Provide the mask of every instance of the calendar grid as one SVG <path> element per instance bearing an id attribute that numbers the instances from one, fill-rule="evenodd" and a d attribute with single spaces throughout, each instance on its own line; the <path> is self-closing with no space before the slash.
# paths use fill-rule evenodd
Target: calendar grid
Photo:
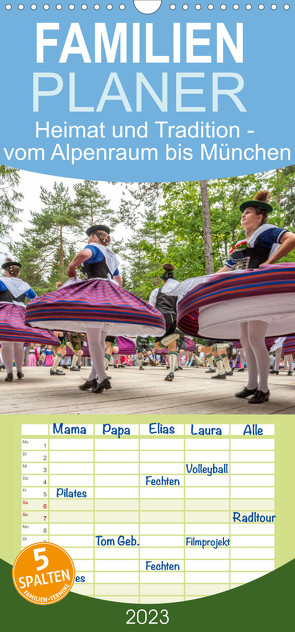
<path id="1" fill-rule="evenodd" d="M 47 482 L 48 506 L 47 539 L 66 548 L 73 557 L 76 570 L 75 592 L 96 597 L 140 603 L 187 600 L 226 590 L 258 577 L 274 568 L 274 524 L 253 522 L 260 515 L 271 516 L 274 509 L 274 430 L 272 425 L 264 424 L 262 437 L 244 436 L 241 424 L 220 424 L 220 435 L 198 435 L 199 425 L 175 424 L 171 435 L 148 434 L 149 428 L 138 424 L 129 424 L 130 435 L 102 435 L 103 424 L 88 424 L 84 435 L 66 436 L 59 431 L 55 434 L 53 425 L 23 424 L 21 445 L 27 449 L 22 452 L 22 475 L 26 471 L 26 479 L 22 481 L 22 501 L 29 504 L 27 515 L 22 517 L 22 547 L 44 535 L 39 524 L 38 498 L 45 492 L 42 480 Z M 38 476 L 40 459 L 46 456 L 40 449 L 46 437 L 48 452 L 48 479 Z M 233 521 L 234 514 L 244 517 L 245 522 Z M 112 429 L 117 432 L 120 424 L 112 424 Z M 205 425 L 210 433 L 213 425 L 209 423 Z"/>

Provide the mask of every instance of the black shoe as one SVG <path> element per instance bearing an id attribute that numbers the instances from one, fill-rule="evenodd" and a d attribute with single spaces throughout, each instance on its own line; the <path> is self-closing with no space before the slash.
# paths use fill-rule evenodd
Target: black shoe
<path id="1" fill-rule="evenodd" d="M 24 374 L 20 371 L 17 372 L 17 377 L 18 379 L 22 379 L 24 376 Z"/>
<path id="2" fill-rule="evenodd" d="M 8 373 L 5 379 L 6 382 L 12 382 L 13 380 L 13 373 Z"/>
<path id="3" fill-rule="evenodd" d="M 280 372 L 273 369 L 269 371 L 270 374 L 274 374 L 278 375 L 279 373 Z"/>
<path id="4" fill-rule="evenodd" d="M 235 396 L 239 398 L 247 398 L 248 396 L 256 394 L 257 390 L 257 388 L 253 389 L 249 389 L 246 387 L 244 387 L 243 390 L 236 393 Z"/>
<path id="5" fill-rule="evenodd" d="M 287 376 L 292 376 L 293 372 L 289 370 L 287 374 Z"/>
<path id="6" fill-rule="evenodd" d="M 69 366 L 67 365 L 62 365 L 62 368 L 68 370 L 69 368 Z"/>
<path id="7" fill-rule="evenodd" d="M 252 398 L 248 400 L 248 403 L 253 404 L 261 404 L 268 401 L 269 399 L 270 392 L 268 391 L 265 393 L 261 391 L 257 391 L 253 397 L 250 397 Z"/>
<path id="8" fill-rule="evenodd" d="M 233 370 L 230 370 L 232 371 L 226 372 L 226 376 L 232 376 L 233 374 Z"/>
<path id="9" fill-rule="evenodd" d="M 178 369 L 179 370 L 183 370 L 183 367 L 179 366 Z"/>
<path id="10" fill-rule="evenodd" d="M 83 391 L 97 386 L 97 381 L 98 380 L 94 379 L 89 381 L 88 380 L 83 384 L 79 386 L 79 389 Z"/>
<path id="11" fill-rule="evenodd" d="M 50 370 L 50 375 L 65 375 L 65 374 L 62 370 L 58 369 L 55 370 L 51 369 Z"/>
<path id="12" fill-rule="evenodd" d="M 111 385 L 108 379 L 106 378 L 100 383 L 98 383 L 96 387 L 92 388 L 92 392 L 95 393 L 99 393 L 105 391 L 103 390 L 107 390 L 111 389 Z"/>
<path id="13" fill-rule="evenodd" d="M 220 379 L 224 380 L 226 379 L 226 375 L 225 373 L 223 374 L 218 374 L 214 376 L 211 377 L 211 379 Z"/>
<path id="14" fill-rule="evenodd" d="M 70 367 L 70 371 L 79 371 L 79 368 L 75 366 L 74 367 Z"/>
<path id="15" fill-rule="evenodd" d="M 246 370 L 244 368 L 240 368 L 236 371 L 239 372 L 243 372 Z"/>
<path id="16" fill-rule="evenodd" d="M 112 377 L 107 375 L 106 376 L 109 381 L 110 379 L 111 381 Z"/>
<path id="17" fill-rule="evenodd" d="M 144 370 L 144 368 L 141 364 L 141 366 L 139 366 L 139 370 Z"/>
<path id="18" fill-rule="evenodd" d="M 172 372 L 171 372 L 163 379 L 166 381 L 173 381 L 174 377 L 174 373 Z"/>
<path id="19" fill-rule="evenodd" d="M 217 371 L 214 369 L 209 368 L 209 369 L 204 372 L 207 373 L 214 373 Z"/>

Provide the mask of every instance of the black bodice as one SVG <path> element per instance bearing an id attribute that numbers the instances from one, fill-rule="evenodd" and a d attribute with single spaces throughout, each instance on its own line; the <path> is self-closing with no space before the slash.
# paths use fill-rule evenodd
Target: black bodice
<path id="1" fill-rule="evenodd" d="M 237 263 L 235 269 L 256 269 L 269 258 L 270 250 L 271 248 L 261 246 L 260 241 L 259 235 L 256 240 L 253 248 L 247 247 L 246 248 L 234 251 L 230 256 L 233 261 Z"/>
<path id="2" fill-rule="evenodd" d="M 17 297 L 13 296 L 13 294 L 7 289 L 1 292 L 0 293 L 0 302 L 4 302 L 11 303 L 15 302 L 24 303 L 26 298 L 26 297 L 25 293 L 24 293 Z"/>
<path id="3" fill-rule="evenodd" d="M 89 263 L 88 264 L 86 260 L 82 266 L 83 272 L 87 278 L 87 279 L 91 279 L 99 277 L 105 279 L 109 278 L 109 276 L 113 277 L 106 263 L 105 259 L 101 260 L 103 261 L 93 263 Z"/>
<path id="4" fill-rule="evenodd" d="M 155 307 L 163 314 L 167 313 L 176 314 L 177 296 L 171 296 L 167 294 L 162 292 L 162 288 L 160 288 L 157 295 L 156 303 Z"/>

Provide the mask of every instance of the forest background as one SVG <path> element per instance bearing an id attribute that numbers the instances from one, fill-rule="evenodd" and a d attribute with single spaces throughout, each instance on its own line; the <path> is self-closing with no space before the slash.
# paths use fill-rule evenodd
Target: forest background
<path id="1" fill-rule="evenodd" d="M 96 223 L 106 223 L 116 235 L 116 240 L 112 240 L 111 247 L 119 256 L 122 263 L 120 267 L 124 287 L 147 301 L 151 291 L 160 284 L 163 263 L 170 262 L 176 266 L 175 276 L 178 280 L 213 272 L 222 266 L 232 246 L 245 235 L 240 226 L 241 215 L 239 208 L 241 202 L 252 198 L 258 190 L 267 188 L 272 194 L 271 203 L 274 209 L 269 219 L 270 223 L 295 231 L 295 166 L 263 173 L 217 180 L 186 182 L 120 184 L 121 201 L 117 208 L 112 208 L 109 200 L 102 194 L 100 182 L 81 181 L 74 184 L 72 197 L 64 182 L 55 182 L 50 190 L 41 186 L 40 193 L 41 211 L 33 211 L 19 239 L 8 244 L 7 237 L 21 218 L 23 196 L 20 185 L 20 171 L 0 165 L 0 242 L 8 253 L 22 263 L 21 277 L 29 283 L 38 295 L 54 289 L 59 281 L 63 283 L 67 278 L 67 267 L 76 252 L 85 245 L 85 228 Z M 283 261 L 295 261 L 295 254 L 293 250 Z M 84 277 L 80 271 L 77 276 Z"/>

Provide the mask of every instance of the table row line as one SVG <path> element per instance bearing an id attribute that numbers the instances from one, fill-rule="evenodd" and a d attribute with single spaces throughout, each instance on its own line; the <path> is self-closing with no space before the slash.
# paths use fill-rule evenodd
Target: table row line
<path id="1" fill-rule="evenodd" d="M 145 499 L 141 498 L 131 499 L 119 498 L 89 499 L 84 497 L 82 498 L 62 498 L 42 500 L 29 498 L 21 500 L 21 510 L 37 510 L 42 511 L 45 509 L 52 511 L 79 512 L 81 516 L 86 512 L 101 511 L 101 512 L 114 511 L 119 513 L 132 511 L 137 512 L 157 512 L 157 522 L 160 515 L 170 511 L 183 513 L 185 511 L 222 511 L 227 512 L 231 510 L 261 510 L 273 511 L 275 506 L 274 499 L 245 499 L 241 500 L 216 498 L 218 499 L 211 499 L 207 498 L 201 499 Z"/>
<path id="2" fill-rule="evenodd" d="M 174 474 L 170 475 L 153 473 L 139 475 L 135 474 L 49 474 L 44 473 L 42 474 L 21 474 L 21 484 L 27 487 L 52 486 L 89 487 L 129 487 L 154 488 L 189 487 L 229 487 L 245 486 L 258 487 L 265 486 L 269 487 L 275 485 L 275 479 L 274 475 L 268 474 L 216 474 L 211 476 L 191 474 Z"/>
<path id="3" fill-rule="evenodd" d="M 220 487 L 216 486 L 212 487 L 203 486 L 185 487 L 150 487 L 128 487 L 123 488 L 113 487 L 77 488 L 50 487 L 49 490 L 47 487 L 22 487 L 22 498 L 95 498 L 134 499 L 139 497 L 144 498 L 154 499 L 164 498 L 162 499 L 204 498 L 221 499 L 219 498 L 248 499 L 273 499 L 275 495 L 275 491 L 274 487 Z"/>
<path id="4" fill-rule="evenodd" d="M 201 562 L 197 560 L 174 561 L 168 560 L 165 556 L 165 560 L 159 559 L 142 559 L 139 561 L 125 560 L 121 561 L 109 560 L 103 561 L 97 560 L 94 562 L 89 561 L 88 565 L 84 560 L 78 561 L 74 560 L 75 573 L 82 573 L 85 578 L 85 583 L 93 583 L 93 576 L 89 573 L 98 572 L 131 572 L 136 573 L 140 572 L 159 573 L 175 573 L 176 579 L 176 583 L 180 582 L 179 573 L 188 572 L 222 572 L 243 571 L 270 572 L 274 570 L 275 565 L 274 560 L 231 560 L 231 562 L 225 560 L 209 561 Z"/>
<path id="5" fill-rule="evenodd" d="M 163 550 L 166 558 L 185 560 L 190 559 L 203 561 L 204 560 L 249 560 L 273 560 L 275 557 L 275 551 L 274 547 L 233 547 L 230 542 L 229 547 L 223 548 L 210 548 L 174 547 L 143 547 L 145 546 L 137 547 L 104 548 L 92 547 L 66 547 L 66 549 L 74 561 L 90 561 L 92 564 L 94 560 L 128 560 L 151 559 L 162 559 Z"/>
<path id="6" fill-rule="evenodd" d="M 112 475 L 116 474 L 137 475 L 141 475 L 150 474 L 151 470 L 156 475 L 168 474 L 180 475 L 187 474 L 210 477 L 228 474 L 232 475 L 236 474 L 253 475 L 265 474 L 269 475 L 273 475 L 275 471 L 275 463 L 261 463 L 257 462 L 253 463 L 223 462 L 205 462 L 191 461 L 184 463 L 157 463 L 153 462 L 135 463 L 88 462 L 82 463 L 46 463 L 42 462 L 23 462 L 21 468 L 22 475 L 42 475 L 50 473 L 50 475 L 75 474 L 87 475 L 94 474 Z"/>
<path id="7" fill-rule="evenodd" d="M 173 535 L 180 536 L 190 536 L 193 534 L 199 538 L 199 533 L 203 533 L 202 537 L 210 535 L 226 536 L 233 535 L 273 535 L 275 531 L 274 521 L 275 516 L 269 516 L 273 519 L 268 523 L 263 522 L 258 524 L 232 523 L 228 524 L 220 523 L 172 524 L 171 523 L 161 524 L 134 524 L 124 523 L 118 524 L 114 523 L 86 524 L 81 523 L 77 524 L 72 523 L 64 524 L 51 522 L 44 526 L 44 523 L 22 523 L 21 528 L 22 533 L 40 535 L 48 533 L 52 536 L 57 535 L 92 535 L 97 539 L 102 532 L 104 537 L 111 536 L 129 535 L 130 534 L 144 536 L 144 535 L 167 536 Z"/>
<path id="8" fill-rule="evenodd" d="M 143 450 L 176 450 L 185 451 L 185 449 L 218 450 L 227 450 L 231 449 L 242 450 L 275 450 L 275 440 L 263 437 L 257 438 L 253 438 L 245 437 L 241 439 L 211 438 L 196 437 L 192 439 L 156 437 L 152 439 L 148 438 L 136 439 L 132 438 L 118 439 L 113 438 L 107 439 L 96 439 L 82 438 L 80 436 L 75 438 L 61 437 L 43 441 L 41 440 L 23 439 L 21 443 L 21 450 L 35 450 L 33 449 L 46 450 L 93 450 L 114 451 L 135 450 L 139 452 Z"/>
<path id="9" fill-rule="evenodd" d="M 207 596 L 213 594 L 217 594 L 226 591 L 230 588 L 234 588 L 240 585 L 229 581 L 224 583 L 193 583 L 165 585 L 155 582 L 152 584 L 137 583 L 131 584 L 121 584 L 97 583 L 84 585 L 74 584 L 72 591 L 81 594 L 94 594 L 103 599 L 110 599 L 113 601 L 123 601 L 125 596 L 125 601 L 132 602 L 135 597 L 141 600 L 147 599 L 147 603 L 154 603 L 155 592 L 157 596 L 157 602 L 176 601 L 183 601 L 184 595 L 193 598 L 196 596 Z"/>
<path id="10" fill-rule="evenodd" d="M 114 524 L 118 523 L 141 524 L 141 525 L 154 523 L 161 524 L 179 524 L 228 523 L 233 522 L 239 518 L 245 521 L 251 522 L 260 520 L 261 522 L 265 521 L 261 512 L 246 511 L 242 513 L 240 511 L 234 512 L 240 516 L 234 515 L 233 511 L 222 512 L 206 511 L 201 512 L 196 511 L 176 512 L 171 511 L 161 512 L 131 511 L 122 512 L 111 511 L 101 512 L 97 511 L 93 512 L 86 511 L 82 512 L 75 511 L 59 512 L 46 508 L 46 511 L 22 511 L 21 516 L 23 523 L 61 523 L 65 524 L 72 523 L 79 524 L 94 523 L 101 524 L 110 523 Z"/>
<path id="11" fill-rule="evenodd" d="M 143 583 L 150 584 L 154 584 L 154 582 L 166 584 L 203 583 L 227 583 L 231 582 L 236 583 L 245 583 L 257 579 L 269 571 L 233 571 L 221 572 L 217 571 L 207 572 L 198 571 L 178 572 L 173 572 L 165 571 L 159 572 L 139 571 L 135 572 L 131 571 L 114 571 L 116 572 L 100 571 L 102 572 L 87 573 L 87 582 L 83 581 L 84 584 L 89 583 L 107 583 L 111 584 L 114 582 L 124 584 Z M 83 575 L 86 580 L 86 574 Z"/>
<path id="12" fill-rule="evenodd" d="M 111 463 L 115 464 L 122 463 L 134 463 L 138 464 L 147 463 L 162 463 L 173 464 L 180 463 L 184 466 L 187 461 L 194 462 L 237 463 L 274 463 L 275 459 L 275 452 L 272 450 L 229 450 L 218 449 L 212 450 L 188 450 L 184 451 L 170 450 L 141 450 L 140 453 L 136 450 L 117 451 L 99 450 L 62 450 L 22 450 L 21 455 L 22 463 L 73 463 Z"/>
<path id="13" fill-rule="evenodd" d="M 163 558 L 164 551 L 166 559 L 183 560 L 199 560 L 200 562 L 214 560 L 275 560 L 275 547 L 233 547 L 230 542 L 230 547 L 213 549 L 209 548 L 169 547 L 144 547 L 130 548 L 124 547 L 120 548 L 76 547 L 65 547 L 74 561 L 79 561 L 82 563 L 88 561 L 92 563 L 96 560 L 109 561 L 115 560 L 116 561 L 128 560 L 151 559 L 159 560 Z"/>
<path id="14" fill-rule="evenodd" d="M 208 534 L 200 533 L 195 536 L 191 536 L 191 539 L 195 538 L 195 546 L 199 548 L 212 548 L 216 549 L 220 546 L 253 547 L 257 546 L 266 547 L 274 547 L 275 540 L 274 535 L 231 535 L 230 540 L 229 537 L 222 536 L 217 533 L 208 537 Z M 53 542 L 65 548 L 72 547 L 94 547 L 98 545 L 94 541 L 94 536 L 72 535 L 54 535 L 41 535 L 22 535 L 21 540 L 23 545 L 26 541 L 26 545 L 33 544 L 37 542 Z M 135 540 L 135 546 L 146 547 L 159 547 L 163 548 L 178 547 L 184 547 L 184 536 L 174 536 L 140 535 L 140 542 L 133 536 Z M 130 544 L 123 544 L 123 540 L 121 544 L 106 544 L 99 547 L 120 548 L 124 546 L 130 547 Z M 125 541 L 129 540 L 132 536 L 129 538 L 125 537 Z"/>

